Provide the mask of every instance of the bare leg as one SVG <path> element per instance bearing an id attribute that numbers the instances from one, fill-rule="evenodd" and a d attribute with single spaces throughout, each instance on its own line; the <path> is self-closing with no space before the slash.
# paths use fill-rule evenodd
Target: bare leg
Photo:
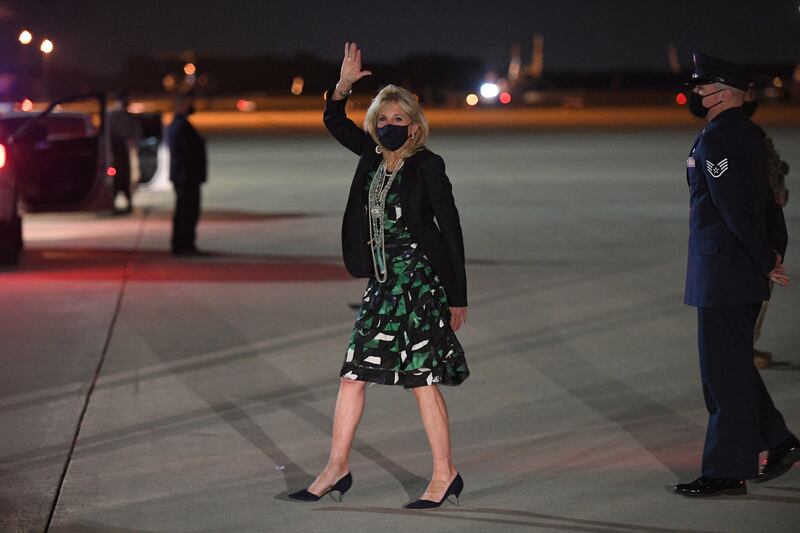
<path id="1" fill-rule="evenodd" d="M 420 413 L 431 448 L 433 457 L 433 472 L 431 481 L 421 499 L 439 501 L 455 477 L 457 473 L 451 454 L 449 430 L 449 421 L 445 401 L 437 385 L 423 387 L 418 387 L 413 389 L 419 407 Z"/>
<path id="2" fill-rule="evenodd" d="M 341 379 L 340 388 L 337 399 L 333 424 L 331 447 L 328 463 L 323 471 L 313 483 L 309 486 L 308 491 L 317 495 L 321 494 L 333 485 L 349 471 L 349 457 L 356 430 L 363 412 L 365 404 L 365 382 Z"/>

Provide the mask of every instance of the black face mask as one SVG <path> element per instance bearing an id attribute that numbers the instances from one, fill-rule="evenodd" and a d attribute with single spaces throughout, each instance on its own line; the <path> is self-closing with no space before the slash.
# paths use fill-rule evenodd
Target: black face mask
<path id="1" fill-rule="evenodd" d="M 747 117 L 752 117 L 756 110 L 758 106 L 758 100 L 753 100 L 751 101 L 747 101 L 743 102 L 742 106 L 742 110 Z"/>
<path id="2" fill-rule="evenodd" d="M 701 95 L 691 90 L 688 94 L 688 106 L 691 113 L 698 118 L 705 118 L 707 115 L 710 109 L 722 103 L 721 101 L 707 108 L 701 103 L 705 97 L 713 95 L 723 91 L 724 89 L 719 90 L 706 95 Z"/>
<path id="3" fill-rule="evenodd" d="M 382 146 L 391 151 L 396 151 L 404 145 L 408 138 L 408 125 L 402 126 L 391 124 L 377 128 L 376 132 L 379 140 Z"/>

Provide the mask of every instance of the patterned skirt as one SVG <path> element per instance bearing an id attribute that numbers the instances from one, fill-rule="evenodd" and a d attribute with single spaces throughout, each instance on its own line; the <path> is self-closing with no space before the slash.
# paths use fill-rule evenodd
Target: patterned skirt
<path id="1" fill-rule="evenodd" d="M 397 385 L 410 388 L 434 384 L 460 385 L 469 375 L 463 349 L 450 326 L 450 313 L 445 292 L 429 260 L 414 243 L 392 246 L 387 244 L 386 256 L 389 269 L 386 282 L 380 283 L 373 277 L 369 282 L 350 338 L 345 360 L 340 373 L 343 378 L 382 384 Z"/>

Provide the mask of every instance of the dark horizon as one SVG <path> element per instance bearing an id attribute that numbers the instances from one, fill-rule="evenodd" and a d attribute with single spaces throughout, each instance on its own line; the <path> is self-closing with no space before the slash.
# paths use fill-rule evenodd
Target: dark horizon
<path id="1" fill-rule="evenodd" d="M 0 2 L 6 14 L 2 25 L 11 33 L 27 27 L 38 37 L 49 36 L 57 45 L 51 61 L 63 68 L 80 67 L 90 73 L 105 75 L 116 73 L 125 58 L 133 54 L 177 58 L 187 50 L 203 56 L 216 55 L 238 57 L 270 55 L 285 58 L 306 54 L 328 61 L 337 61 L 346 40 L 357 40 L 364 49 L 365 65 L 392 62 L 408 56 L 434 54 L 481 60 L 485 68 L 501 72 L 507 67 L 511 45 L 521 45 L 523 63 L 530 61 L 532 36 L 538 33 L 544 37 L 544 70 L 553 72 L 644 71 L 669 71 L 667 47 L 674 45 L 682 68 L 688 68 L 692 48 L 746 65 L 795 64 L 800 60 L 800 11 L 796 0 L 775 0 L 756 3 L 744 0 L 694 2 L 683 0 L 648 2 L 621 0 L 610 2 L 566 0 L 557 3 L 511 0 L 504 2 L 442 0 L 434 3 L 412 0 L 399 4 L 382 0 L 356 0 L 335 6 L 328 2 L 245 2 L 232 7 L 219 2 L 182 0 L 131 3 L 123 0 L 108 0 L 101 3 L 89 0 L 22 2 Z"/>

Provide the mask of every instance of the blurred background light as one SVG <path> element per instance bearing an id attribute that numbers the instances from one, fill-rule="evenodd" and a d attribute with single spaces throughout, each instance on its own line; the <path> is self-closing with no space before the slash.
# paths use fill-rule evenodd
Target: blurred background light
<path id="1" fill-rule="evenodd" d="M 241 112 L 253 112 L 256 108 L 256 104 L 254 101 L 245 99 L 239 99 L 236 103 L 236 109 Z"/>
<path id="2" fill-rule="evenodd" d="M 304 78 L 300 76 L 294 76 L 291 88 L 291 92 L 293 95 L 298 96 L 302 94 L 304 85 Z"/>
<path id="3" fill-rule="evenodd" d="M 499 89 L 496 83 L 487 82 L 481 85 L 480 90 L 481 95 L 485 98 L 495 98 L 499 93 Z"/>
<path id="4" fill-rule="evenodd" d="M 19 35 L 18 39 L 21 44 L 26 45 L 30 44 L 33 40 L 33 36 L 30 31 L 26 30 L 23 30 Z"/>

